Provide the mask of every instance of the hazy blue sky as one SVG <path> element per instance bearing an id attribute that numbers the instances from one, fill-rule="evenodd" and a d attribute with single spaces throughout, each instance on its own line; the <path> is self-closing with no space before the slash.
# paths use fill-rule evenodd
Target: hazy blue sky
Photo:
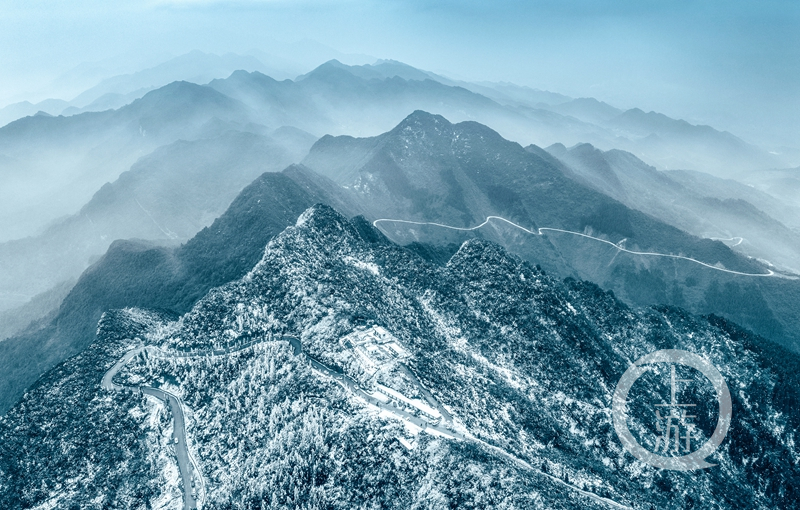
<path id="1" fill-rule="evenodd" d="M 106 60 L 133 68 L 195 49 L 211 52 L 242 52 L 255 48 L 269 49 L 273 40 L 292 41 L 310 38 L 345 52 L 400 60 L 415 66 L 470 80 L 508 81 L 577 96 L 593 96 L 624 108 L 637 106 L 747 134 L 774 128 L 774 137 L 800 139 L 800 33 L 800 3 L 796 0 L 722 1 L 641 0 L 425 1 L 272 0 L 228 1 L 200 0 L 86 0 L 74 3 L 49 0 L 4 1 L 0 1 L 0 104 L 36 93 L 57 76 L 83 62 Z"/>

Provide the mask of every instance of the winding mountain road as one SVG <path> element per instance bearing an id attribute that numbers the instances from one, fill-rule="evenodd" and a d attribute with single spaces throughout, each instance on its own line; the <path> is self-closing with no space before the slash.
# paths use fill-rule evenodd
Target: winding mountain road
<path id="1" fill-rule="evenodd" d="M 535 468 L 527 462 L 500 448 L 484 441 L 467 432 L 466 434 L 453 430 L 453 416 L 421 383 L 414 373 L 406 366 L 401 364 L 400 368 L 413 382 L 431 406 L 438 409 L 446 426 L 433 424 L 392 404 L 381 401 L 364 391 L 356 381 L 347 375 L 326 365 L 303 351 L 300 339 L 290 336 L 273 337 L 269 336 L 243 344 L 219 350 L 168 353 L 155 346 L 138 346 L 125 353 L 104 375 L 101 381 L 101 388 L 111 391 L 138 391 L 156 397 L 170 405 L 174 422 L 173 433 L 178 442 L 174 444 L 184 489 L 183 510 L 190 510 L 198 508 L 192 476 L 193 469 L 201 488 L 201 494 L 206 497 L 206 484 L 201 472 L 189 451 L 187 444 L 183 402 L 175 395 L 162 389 L 145 386 L 133 386 L 119 385 L 113 382 L 115 375 L 132 359 L 143 351 L 152 352 L 154 356 L 188 358 L 192 357 L 223 356 L 244 350 L 257 344 L 279 340 L 287 341 L 292 347 L 294 357 L 304 354 L 314 371 L 332 379 L 361 400 L 373 407 L 393 415 L 396 419 L 413 424 L 427 433 L 457 440 L 466 440 L 479 443 L 526 469 L 545 476 L 557 483 L 607 506 L 626 509 L 631 508 L 577 487 L 554 476 Z"/>
<path id="2" fill-rule="evenodd" d="M 103 377 L 101 383 L 101 388 L 112 391 L 138 391 L 155 397 L 163 401 L 170 406 L 173 418 L 173 438 L 178 440 L 174 444 L 179 468 L 184 488 L 184 509 L 189 510 L 197 508 L 197 503 L 193 489 L 191 468 L 195 470 L 202 484 L 202 475 L 190 456 L 187 445 L 184 413 L 182 403 L 178 397 L 169 392 L 156 388 L 144 386 L 139 387 L 118 385 L 113 382 L 114 376 L 134 357 L 147 348 L 142 346 L 127 352 Z"/>
<path id="3" fill-rule="evenodd" d="M 744 238 L 740 237 L 725 238 L 709 237 L 709 239 L 724 242 L 729 241 L 731 242 L 736 241 L 735 244 L 730 245 L 730 247 L 734 247 L 740 245 L 744 240 Z"/>
<path id="4" fill-rule="evenodd" d="M 431 222 L 424 222 L 396 219 L 378 219 L 373 222 L 373 226 L 380 228 L 378 224 L 383 222 L 390 223 L 400 223 L 416 225 L 426 225 L 435 226 L 458 231 L 472 231 L 477 230 L 489 224 L 490 220 L 495 220 L 504 222 L 531 235 L 543 236 L 543 231 L 559 232 L 591 239 L 611 246 L 622 252 L 635 255 L 659 257 L 678 259 L 689 261 L 711 269 L 741 276 L 758 277 L 776 277 L 780 276 L 775 273 L 771 270 L 767 268 L 767 273 L 746 273 L 722 268 L 685 256 L 652 252 L 642 252 L 626 249 L 619 243 L 616 244 L 612 242 L 586 234 L 567 230 L 545 227 L 541 227 L 534 231 L 528 229 L 500 216 L 488 216 L 485 221 L 478 225 L 473 227 L 456 227 L 439 223 Z"/>
<path id="5" fill-rule="evenodd" d="M 429 390 L 425 388 L 413 372 L 404 364 L 399 364 L 399 370 L 412 380 L 428 403 L 440 413 L 443 419 L 448 425 L 452 426 L 453 422 L 453 416 L 439 401 L 435 399 Z"/>

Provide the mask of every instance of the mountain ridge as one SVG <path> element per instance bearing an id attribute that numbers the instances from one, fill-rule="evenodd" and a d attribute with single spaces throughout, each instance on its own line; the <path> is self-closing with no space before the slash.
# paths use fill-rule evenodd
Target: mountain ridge
<path id="1" fill-rule="evenodd" d="M 187 240 L 222 214 L 241 190 L 264 171 L 279 171 L 301 158 L 311 144 L 303 132 L 284 129 L 274 132 L 271 136 L 230 130 L 211 137 L 192 141 L 180 140 L 159 148 L 139 159 L 115 180 L 102 186 L 77 213 L 55 223 L 39 235 L 0 244 L 0 263 L 6 270 L 0 277 L 0 293 L 15 292 L 34 295 L 45 291 L 59 282 L 75 278 L 116 239 L 137 238 L 152 240 L 169 245 Z"/>
<path id="2" fill-rule="evenodd" d="M 392 131 L 372 138 L 324 137 L 316 143 L 303 163 L 356 195 L 372 219 L 402 220 L 395 224 L 383 221 L 380 226 L 395 243 L 409 244 L 417 241 L 436 245 L 459 244 L 471 236 L 478 235 L 494 241 L 554 274 L 591 280 L 614 292 L 628 303 L 639 305 L 666 303 L 689 308 L 698 313 L 717 312 L 793 349 L 798 341 L 791 332 L 798 315 L 787 306 L 799 292 L 794 281 L 754 281 L 665 259 L 622 256 L 614 244 L 624 241 L 628 251 L 678 255 L 746 274 L 768 274 L 772 269 L 732 251 L 722 242 L 694 237 L 650 215 L 634 210 L 571 179 L 569 167 L 538 147 L 522 148 L 519 144 L 502 139 L 495 131 L 468 122 L 452 124 L 441 118 L 417 111 Z M 410 227 L 402 221 L 449 225 L 464 230 L 480 225 L 489 216 L 501 216 L 533 232 L 544 226 L 606 239 L 609 246 L 575 236 L 520 236 L 518 229 L 496 224 L 479 232 L 446 232 L 436 225 Z M 640 162 L 642 171 L 676 188 L 664 175 Z M 630 163 L 640 161 L 619 151 L 610 154 Z M 742 296 L 749 293 L 758 307 L 748 306 Z M 728 298 L 716 289 L 726 286 L 732 288 Z M 736 204 L 721 204 L 722 208 L 736 208 Z"/>
<path id="3" fill-rule="evenodd" d="M 84 272 L 61 303 L 53 318 L 37 330 L 20 334 L 0 342 L 0 369 L 6 376 L 0 380 L 0 412 L 4 412 L 16 402 L 26 388 L 54 365 L 86 348 L 95 338 L 95 325 L 106 310 L 135 306 L 183 312 L 211 288 L 241 277 L 258 261 L 268 240 L 296 220 L 297 216 L 313 204 L 322 201 L 334 203 L 341 209 L 358 213 L 357 205 L 348 205 L 347 199 L 321 186 L 318 177 L 308 175 L 308 170 L 290 166 L 285 172 L 263 174 L 244 189 L 231 204 L 226 212 L 180 247 L 168 248 L 144 241 L 119 240 L 112 243 L 104 255 Z"/>
<path id="4" fill-rule="evenodd" d="M 119 373 L 120 383 L 167 386 L 193 411 L 188 431 L 204 478 L 206 504 L 222 507 L 234 501 L 270 507 L 312 501 L 343 508 L 354 504 L 427 508 L 474 505 L 491 508 L 512 505 L 530 508 L 607 508 L 607 504 L 586 494 L 624 505 L 670 508 L 712 504 L 725 508 L 772 508 L 796 497 L 797 466 L 793 435 L 800 418 L 795 408 L 797 357 L 719 318 L 694 316 L 674 307 L 633 310 L 591 283 L 569 280 L 561 282 L 485 240 L 466 241 L 444 266 L 429 265 L 407 250 L 387 242 L 365 223 L 351 222 L 328 206 L 314 204 L 268 243 L 261 258 L 243 278 L 214 289 L 181 318 L 131 310 L 106 314 L 93 348 L 40 382 L 0 424 L 1 448 L 17 448 L 24 456 L 2 455 L 3 498 L 23 497 L 33 505 L 48 500 L 68 504 L 99 493 L 108 504 L 124 504 L 131 492 L 106 493 L 101 485 L 82 488 L 86 463 L 71 462 L 60 453 L 36 470 L 20 469 L 27 458 L 51 459 L 52 440 L 30 442 L 41 424 L 59 431 L 66 423 L 56 420 L 64 374 L 72 367 L 75 407 L 89 419 L 65 439 L 68 450 L 89 433 L 107 431 L 103 415 L 164 416 L 136 399 L 135 394 L 108 394 L 97 383 L 135 338 L 169 353 L 196 349 L 200 356 L 136 356 Z M 664 348 L 686 349 L 708 358 L 732 385 L 734 428 L 712 458 L 718 467 L 693 473 L 692 477 L 643 465 L 626 453 L 614 435 L 609 408 L 613 385 L 631 361 L 645 353 Z M 453 426 L 464 431 L 464 439 L 442 437 L 405 425 L 390 413 L 379 413 L 343 380 L 346 376 L 371 391 L 403 394 L 413 403 L 418 383 L 452 415 Z M 408 355 L 400 360 L 378 361 L 378 372 L 364 370 L 360 356 L 344 341 L 382 330 Z M 96 434 L 92 448 L 109 448 L 125 442 L 135 465 L 160 465 L 157 436 L 144 429 L 140 446 L 131 445 L 130 435 Z M 270 342 L 270 335 L 292 335 L 301 341 L 303 353 L 342 374 L 330 376 L 295 354 L 286 342 Z M 163 484 L 159 469 L 132 476 L 155 499 Z M 231 355 L 208 356 L 201 353 L 254 340 L 263 339 L 258 345 Z M 670 387 L 653 378 L 642 383 L 647 404 Z M 116 478 L 130 471 L 101 459 L 101 477 Z M 632 418 L 631 427 L 643 436 L 656 430 L 647 418 Z M 697 407 L 698 427 L 705 431 L 706 412 L 715 418 L 716 407 Z M 110 351 L 91 366 L 85 361 L 100 348 Z M 281 462 L 287 451 L 304 452 L 291 463 Z M 433 496 L 419 486 L 437 487 Z M 411 404 L 397 402 L 398 409 L 411 409 Z M 256 480 L 271 480 L 268 490 Z M 62 482 L 68 491 L 50 489 Z M 22 424 L 23 415 L 39 418 Z M 508 459 L 520 458 L 529 468 Z"/>
<path id="5" fill-rule="evenodd" d="M 0 342 L 0 352 L 32 352 L 50 344 L 48 355 L 40 357 L 44 368 L 89 344 L 94 333 L 92 325 L 108 307 L 139 306 L 185 309 L 211 287 L 236 278 L 261 250 L 256 247 L 286 226 L 299 207 L 319 202 L 333 203 L 341 210 L 375 219 L 378 212 L 392 212 L 396 218 L 409 217 L 408 212 L 419 215 L 419 219 L 472 226 L 494 212 L 533 228 L 548 226 L 581 232 L 588 228 L 610 237 L 612 243 L 642 235 L 637 242 L 642 248 L 681 251 L 712 264 L 721 259 L 726 267 L 756 273 L 758 267 L 732 253 L 722 243 L 692 238 L 576 184 L 565 177 L 556 159 L 542 152 L 535 154 L 475 123 L 455 124 L 419 111 L 395 131 L 373 139 L 323 137 L 310 154 L 326 149 L 326 159 L 335 152 L 343 158 L 338 164 L 365 178 L 359 186 L 338 185 L 297 167 L 275 178 L 277 194 L 244 192 L 241 196 L 267 200 L 260 207 L 236 205 L 250 202 L 244 199 L 231 205 L 229 217 L 265 211 L 267 217 L 240 222 L 270 226 L 263 231 L 235 236 L 237 220 L 220 231 L 214 224 L 196 235 L 209 241 L 188 243 L 177 251 L 131 251 L 127 256 L 115 249 L 116 262 L 106 265 L 107 282 L 85 280 L 64 303 L 56 321 L 33 335 Z M 612 247 L 597 253 L 597 246 L 563 238 L 523 239 L 502 228 L 484 235 L 561 277 L 587 275 L 633 304 L 665 303 L 692 304 L 701 312 L 719 311 L 786 345 L 792 346 L 791 326 L 797 312 L 787 308 L 790 297 L 781 305 L 769 296 L 792 296 L 793 287 L 787 283 L 752 286 L 669 264 L 637 266 L 638 262 L 622 260 L 613 266 L 597 265 L 604 255 L 611 259 L 619 251 Z M 410 238 L 407 230 L 385 232 L 403 244 L 435 245 L 433 250 L 423 247 L 417 252 L 435 259 L 466 240 L 462 235 L 440 236 L 440 232 L 422 229 Z M 11 405 L 20 390 L 41 374 L 42 368 L 24 363 L 8 371 L 5 405 Z M 403 172 L 413 170 L 415 177 L 422 168 L 436 186 L 427 186 L 421 196 L 417 188 L 427 180 L 402 181 Z M 194 263 L 191 273 L 179 273 L 168 262 L 176 253 Z M 407 201 L 386 200 L 384 185 L 393 187 Z M 154 280 L 137 276 L 147 264 L 160 275 Z M 684 286 L 683 280 L 669 280 L 668 274 L 680 269 L 692 286 Z M 758 307 L 742 308 L 741 295 L 755 296 Z M 652 226 L 676 243 L 674 248 L 648 230 Z M 429 152 L 416 151 L 411 143 L 417 135 Z M 311 157 L 305 163 L 337 180 Z M 368 175 L 389 177 L 388 185 L 366 179 Z M 273 211 L 261 209 L 269 204 L 283 204 Z M 567 219 L 560 218 L 563 208 L 569 209 Z M 113 287 L 123 282 L 124 293 Z M 281 193 L 292 198 L 284 202 Z M 235 237 L 226 237 L 226 228 Z M 192 254 L 192 246 L 202 247 Z M 595 256 L 580 257 L 591 251 Z M 18 358 L 9 354 L 8 362 Z"/>
<path id="6" fill-rule="evenodd" d="M 674 174 L 682 178 L 682 173 L 664 173 L 646 164 L 631 154 L 620 150 L 601 151 L 588 144 L 581 144 L 568 149 L 561 145 L 554 145 L 547 149 L 553 155 L 561 159 L 567 166 L 566 173 L 573 178 L 624 203 L 629 207 L 640 210 L 683 230 L 702 237 L 739 239 L 736 249 L 751 257 L 766 261 L 787 271 L 797 274 L 800 270 L 800 238 L 788 227 L 742 198 L 724 196 L 717 198 L 713 196 L 719 184 L 707 178 L 707 187 L 689 187 L 686 177 L 680 182 L 671 178 Z M 781 218 L 787 217 L 788 210 L 783 211 L 776 202 L 770 208 L 760 196 L 759 205 L 767 205 L 770 212 L 778 212 Z M 748 196 L 756 196 L 751 191 Z"/>

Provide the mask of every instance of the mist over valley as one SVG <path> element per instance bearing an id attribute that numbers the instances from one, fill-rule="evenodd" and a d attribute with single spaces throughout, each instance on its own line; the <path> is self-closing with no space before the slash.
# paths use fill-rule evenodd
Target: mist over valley
<path id="1" fill-rule="evenodd" d="M 44 14 L 16 5 L 6 13 L 23 26 L 51 26 L 52 56 L 36 44 L 20 49 L 5 36 L 7 78 L 0 85 L 0 508 L 21 508 L 794 508 L 800 505 L 800 470 L 795 436 L 800 422 L 800 148 L 792 121 L 798 76 L 774 59 L 796 62 L 791 25 L 799 9 L 780 2 L 759 12 L 730 6 L 730 20 L 771 19 L 773 31 L 754 25 L 764 57 L 755 71 L 724 65 L 720 47 L 752 64 L 733 28 L 716 17 L 717 3 L 672 11 L 661 5 L 600 7 L 549 3 L 445 6 L 316 5 L 278 3 L 172 2 Z M 142 29 L 123 43 L 124 21 Z"/>

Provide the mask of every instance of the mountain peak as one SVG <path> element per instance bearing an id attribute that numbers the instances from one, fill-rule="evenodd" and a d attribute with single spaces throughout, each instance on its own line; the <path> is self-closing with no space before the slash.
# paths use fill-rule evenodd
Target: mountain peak
<path id="1" fill-rule="evenodd" d="M 298 218 L 295 227 L 314 228 L 318 226 L 341 225 L 348 222 L 346 218 L 329 206 L 321 203 L 318 203 L 303 212 Z"/>
<path id="2" fill-rule="evenodd" d="M 557 157 L 563 156 L 567 153 L 568 149 L 562 143 L 558 142 L 549 146 L 544 149 L 547 152 Z M 525 148 L 530 152 L 534 152 L 534 145 L 531 145 Z"/>
<path id="3" fill-rule="evenodd" d="M 371 244 L 387 244 L 388 240 L 381 231 L 376 228 L 362 216 L 357 216 L 350 220 L 332 207 L 322 203 L 317 203 L 305 211 L 299 216 L 295 225 L 295 230 L 300 231 L 313 238 L 321 245 L 330 245 L 326 239 L 330 238 L 337 241 L 341 238 L 349 238 L 349 240 L 359 240 Z"/>
<path id="4" fill-rule="evenodd" d="M 589 143 L 578 143 L 568 150 L 575 153 L 582 154 L 602 155 L 603 151 L 597 148 Z"/>
<path id="5" fill-rule="evenodd" d="M 411 131 L 428 130 L 433 129 L 439 132 L 443 129 L 451 128 L 453 126 L 447 119 L 440 115 L 432 114 L 422 110 L 415 110 L 396 126 L 391 132 L 398 133 L 411 130 Z"/>
<path id="6" fill-rule="evenodd" d="M 315 73 L 321 71 L 328 69 L 338 69 L 347 70 L 351 67 L 335 59 L 331 59 L 321 64 L 314 69 L 305 76 L 307 76 Z"/>
<path id="7" fill-rule="evenodd" d="M 448 263 L 450 269 L 460 268 L 461 271 L 472 271 L 474 270 L 486 272 L 493 274 L 499 271 L 511 274 L 514 273 L 514 267 L 518 266 L 521 262 L 518 258 L 508 252 L 498 244 L 484 239 L 476 238 L 467 240 L 463 243 L 457 252 L 453 255 Z"/>
<path id="8" fill-rule="evenodd" d="M 303 243 L 310 243 L 325 252 L 336 246 L 352 246 L 353 242 L 361 241 L 361 236 L 352 222 L 333 208 L 321 203 L 317 203 L 306 210 L 299 216 L 294 227 L 279 235 L 276 239 L 282 245 L 284 241 L 294 239 L 290 243 L 295 243 L 297 239 L 304 239 Z M 288 236 L 285 240 L 279 240 L 283 237 Z"/>
<path id="9" fill-rule="evenodd" d="M 335 59 L 332 59 L 322 64 L 305 74 L 297 77 L 296 81 L 300 82 L 308 80 L 326 80 L 347 78 L 352 80 L 359 78 L 353 74 L 351 66 L 346 65 Z"/>
<path id="10" fill-rule="evenodd" d="M 376 66 L 384 64 L 401 65 L 411 67 L 406 64 L 397 60 L 391 59 L 377 59 L 373 64 L 373 66 Z"/>
<path id="11" fill-rule="evenodd" d="M 140 107 L 146 104 L 151 105 L 155 105 L 168 99 L 176 100 L 183 104 L 189 103 L 200 100 L 213 98 L 214 100 L 232 102 L 232 101 L 215 90 L 209 87 L 185 81 L 174 81 L 164 86 L 149 92 L 129 105 L 122 109 L 128 109 L 136 105 Z"/>
<path id="12" fill-rule="evenodd" d="M 436 76 L 398 61 L 390 60 L 378 60 L 374 64 L 356 65 L 348 65 L 334 59 L 324 63 L 305 75 L 301 76 L 297 80 L 303 80 L 309 77 L 331 77 L 345 73 L 355 78 L 367 81 L 374 80 L 411 80 L 422 81 L 429 80 L 440 81 Z"/>
<path id="13" fill-rule="evenodd" d="M 427 122 L 440 123 L 446 125 L 452 125 L 446 118 L 441 115 L 435 114 L 430 113 L 423 110 L 415 110 L 404 119 L 404 122 Z"/>

